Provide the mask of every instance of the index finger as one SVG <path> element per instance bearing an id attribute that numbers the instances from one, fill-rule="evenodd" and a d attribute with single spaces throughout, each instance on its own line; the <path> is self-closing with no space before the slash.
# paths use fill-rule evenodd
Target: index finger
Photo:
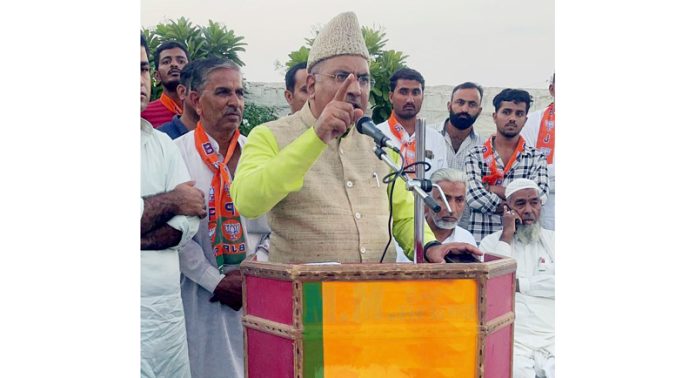
<path id="1" fill-rule="evenodd" d="M 345 102 L 347 91 L 349 86 L 356 80 L 354 74 L 351 73 L 348 77 L 341 85 L 336 93 L 334 97 L 334 100 Z"/>

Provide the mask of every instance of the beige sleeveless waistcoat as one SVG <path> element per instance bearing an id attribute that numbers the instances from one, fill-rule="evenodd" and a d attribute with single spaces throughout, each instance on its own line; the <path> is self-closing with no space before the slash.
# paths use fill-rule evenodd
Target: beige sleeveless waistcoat
<path id="1" fill-rule="evenodd" d="M 299 192 L 290 193 L 266 214 L 272 231 L 268 261 L 287 263 L 330 262 L 350 263 L 378 262 L 388 240 L 388 226 L 389 208 L 386 186 L 381 180 L 389 171 L 388 167 L 373 154 L 373 141 L 352 128 L 347 135 L 330 143 L 304 177 L 304 185 Z M 276 139 L 279 149 L 283 149 L 304 132 L 313 127 L 316 121 L 307 104 L 295 114 L 267 124 Z M 394 242 L 391 242 L 384 262 L 394 262 L 396 257 Z"/>

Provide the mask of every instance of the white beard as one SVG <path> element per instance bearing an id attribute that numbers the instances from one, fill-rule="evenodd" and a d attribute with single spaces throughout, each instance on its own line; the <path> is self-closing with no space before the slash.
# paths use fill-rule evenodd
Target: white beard
<path id="1" fill-rule="evenodd" d="M 526 225 L 522 224 L 517 226 L 516 232 L 514 237 L 516 241 L 523 245 L 528 245 L 541 240 L 541 226 L 538 221 L 531 225 Z"/>
<path id="2" fill-rule="evenodd" d="M 439 219 L 433 218 L 435 225 L 441 229 L 453 229 L 457 226 L 457 222 L 456 221 L 452 222 L 448 222 L 441 219 Z"/>

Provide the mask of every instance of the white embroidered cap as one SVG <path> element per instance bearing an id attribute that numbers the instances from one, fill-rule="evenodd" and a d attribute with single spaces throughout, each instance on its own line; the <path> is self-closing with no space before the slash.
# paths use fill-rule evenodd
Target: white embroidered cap
<path id="1" fill-rule="evenodd" d="M 363 57 L 369 61 L 369 53 L 366 46 L 356 14 L 352 12 L 345 12 L 336 16 L 327 23 L 317 36 L 310 50 L 307 65 L 308 73 L 316 63 L 329 58 L 342 55 L 357 55 Z"/>
<path id="2" fill-rule="evenodd" d="M 506 186 L 505 191 L 505 196 L 509 199 L 511 195 L 520 190 L 525 189 L 535 189 L 540 196 L 541 190 L 537 184 L 533 180 L 522 178 L 518 179 L 515 179 Z"/>

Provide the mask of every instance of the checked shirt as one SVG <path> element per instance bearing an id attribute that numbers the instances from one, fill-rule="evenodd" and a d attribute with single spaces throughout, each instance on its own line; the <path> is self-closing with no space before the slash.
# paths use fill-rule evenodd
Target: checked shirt
<path id="1" fill-rule="evenodd" d="M 502 216 L 495 213 L 497 207 L 502 201 L 498 196 L 487 190 L 481 178 L 492 173 L 483 159 L 483 146 L 474 146 L 465 160 L 465 167 L 467 178 L 467 191 L 466 195 L 467 203 L 471 210 L 469 221 L 469 230 L 474 236 L 477 243 L 486 236 L 502 228 Z M 549 190 L 547 166 L 545 156 L 535 148 L 526 144 L 509 170 L 504 176 L 502 185 L 506 186 L 512 181 L 519 178 L 526 178 L 535 181 L 542 191 L 540 198 L 543 204 L 546 200 Z M 506 167 L 506 165 L 495 150 L 494 155 L 498 167 Z"/>

